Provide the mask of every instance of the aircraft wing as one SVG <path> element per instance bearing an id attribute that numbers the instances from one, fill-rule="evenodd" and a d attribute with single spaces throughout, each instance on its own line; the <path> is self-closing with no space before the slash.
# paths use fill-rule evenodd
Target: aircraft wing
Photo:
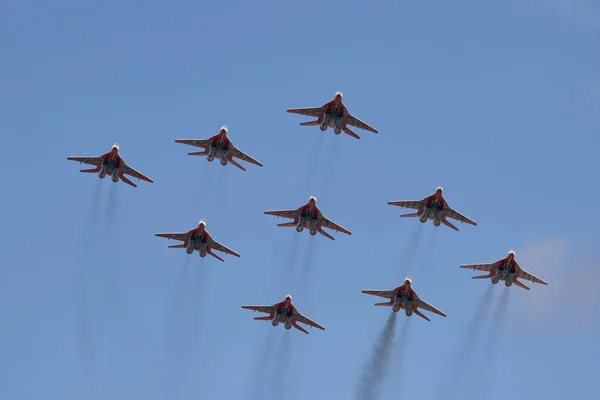
<path id="1" fill-rule="evenodd" d="M 265 211 L 264 214 L 267 215 L 273 215 L 278 217 L 289 218 L 295 218 L 301 213 L 297 210 L 273 210 L 269 211 Z"/>
<path id="2" fill-rule="evenodd" d="M 446 215 L 449 217 L 461 222 L 467 223 L 475 226 L 478 224 L 465 216 L 449 207 L 447 207 L 445 211 Z"/>
<path id="3" fill-rule="evenodd" d="M 323 330 L 325 330 L 325 328 L 308 318 L 297 312 L 295 316 L 295 317 L 297 321 L 310 326 L 313 327 Z"/>
<path id="4" fill-rule="evenodd" d="M 240 255 L 234 251 L 230 249 L 216 241 L 212 239 L 209 239 L 209 244 L 215 249 L 222 252 L 239 257 L 240 257 Z"/>
<path id="5" fill-rule="evenodd" d="M 242 305 L 241 308 L 246 309 L 252 310 L 256 312 L 270 313 L 270 314 L 274 313 L 277 309 L 273 306 L 263 305 Z"/>
<path id="6" fill-rule="evenodd" d="M 418 307 L 419 307 L 425 310 L 432 312 L 441 316 L 446 317 L 446 314 L 442 312 L 428 303 L 423 300 L 419 298 L 418 299 Z"/>
<path id="7" fill-rule="evenodd" d="M 258 166 L 263 166 L 263 164 L 246 154 L 240 150 L 236 148 L 234 148 L 234 153 L 233 151 L 234 156 L 239 158 L 247 162 L 254 164 Z"/>
<path id="8" fill-rule="evenodd" d="M 348 113 L 345 118 L 348 124 L 352 125 L 352 126 L 372 132 L 376 134 L 378 133 L 378 130 L 370 126 L 352 115 Z"/>
<path id="9" fill-rule="evenodd" d="M 175 142 L 189 145 L 197 147 L 201 147 L 204 148 L 211 145 L 212 143 L 210 140 L 206 139 L 176 139 Z"/>
<path id="10" fill-rule="evenodd" d="M 420 209 L 424 207 L 425 205 L 426 204 L 422 201 L 418 200 L 413 200 L 415 201 L 390 201 L 386 204 L 391 205 L 398 206 L 403 208 Z"/>
<path id="11" fill-rule="evenodd" d="M 314 108 L 296 108 L 288 109 L 287 111 L 288 113 L 292 113 L 309 116 L 319 117 L 323 111 L 323 107 L 318 107 Z"/>
<path id="12" fill-rule="evenodd" d="M 460 265 L 460 268 L 470 269 L 482 271 L 489 272 L 493 270 L 497 267 L 496 263 L 491 263 L 487 264 L 472 264 Z"/>
<path id="13" fill-rule="evenodd" d="M 326 227 L 333 230 L 341 232 L 346 234 L 351 235 L 351 232 L 325 217 L 321 215 L 319 219 L 323 224 Z"/>
<path id="14" fill-rule="evenodd" d="M 376 296 L 385 298 L 390 299 L 394 297 L 396 293 L 392 290 L 385 290 L 381 291 L 377 290 L 363 290 L 362 293 Z"/>
<path id="15" fill-rule="evenodd" d="M 532 282 L 541 284 L 546 285 L 548 285 L 548 283 L 541 279 L 525 271 L 519 267 L 518 277 Z"/>
<path id="16" fill-rule="evenodd" d="M 103 162 L 103 158 L 101 157 L 82 157 L 76 156 L 74 157 L 67 157 L 67 160 L 69 160 L 78 162 L 91 165 L 99 165 Z"/>
<path id="17" fill-rule="evenodd" d="M 123 171 L 126 173 L 138 179 L 140 179 L 148 182 L 153 183 L 153 180 L 142 174 L 136 170 L 125 163 L 124 162 Z"/>
<path id="18" fill-rule="evenodd" d="M 189 239 L 189 235 L 186 233 L 158 233 L 154 236 L 170 239 L 185 241 Z"/>

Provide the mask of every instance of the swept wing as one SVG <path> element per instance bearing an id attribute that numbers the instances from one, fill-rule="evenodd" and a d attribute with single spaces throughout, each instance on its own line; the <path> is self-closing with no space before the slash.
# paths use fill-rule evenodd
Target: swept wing
<path id="1" fill-rule="evenodd" d="M 322 107 L 313 107 L 311 108 L 292 108 L 287 110 L 288 113 L 291 113 L 303 115 L 307 116 L 318 117 L 325 111 Z"/>
<path id="2" fill-rule="evenodd" d="M 346 120 L 349 125 L 362 129 L 372 132 L 376 134 L 378 133 L 378 130 L 370 126 L 352 115 L 348 113 L 345 117 Z"/>

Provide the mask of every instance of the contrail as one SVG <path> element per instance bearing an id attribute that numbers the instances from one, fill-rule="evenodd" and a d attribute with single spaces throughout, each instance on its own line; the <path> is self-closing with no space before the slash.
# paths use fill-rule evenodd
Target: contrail
<path id="1" fill-rule="evenodd" d="M 377 399 L 379 395 L 379 387 L 385 378 L 388 371 L 389 360 L 393 342 L 396 324 L 397 313 L 392 311 L 389 316 L 385 326 L 375 344 L 371 360 L 365 368 L 355 388 L 355 399 L 373 400 Z"/>
<path id="2" fill-rule="evenodd" d="M 121 245 L 119 211 L 119 190 L 118 185 L 124 183 L 112 183 L 111 181 L 112 186 L 109 190 L 108 200 L 105 207 L 105 217 L 101 244 L 107 248 L 103 252 L 101 269 L 103 274 L 106 287 L 105 300 L 108 307 L 112 308 L 110 313 L 113 317 L 113 322 L 121 324 L 128 322 L 126 306 L 119 289 L 119 281 L 120 269 L 124 267 L 119 256 Z M 114 328 L 118 325 L 114 323 Z"/>
<path id="3" fill-rule="evenodd" d="M 446 388 L 444 384 L 439 384 L 435 391 L 435 398 L 446 398 L 448 391 L 454 393 L 459 398 L 461 394 L 460 392 L 464 374 L 470 367 L 473 355 L 481 336 L 482 327 L 486 316 L 490 313 L 493 290 L 494 285 L 490 283 L 476 309 L 474 314 L 466 328 L 466 332 L 463 337 L 463 341 L 457 352 L 453 358 L 450 365 L 448 374 L 451 380 L 450 387 Z"/>
<path id="4" fill-rule="evenodd" d="M 168 317 L 169 318 L 167 337 L 170 337 L 169 344 L 168 355 L 169 359 L 167 367 L 164 397 L 168 400 L 179 397 L 182 374 L 185 368 L 184 361 L 186 357 L 186 352 L 183 346 L 187 329 L 185 325 L 186 309 L 185 305 L 188 298 L 188 292 L 190 257 L 186 254 L 184 264 L 180 271 L 180 275 L 176 285 L 173 300 L 172 308 Z"/>
<path id="5" fill-rule="evenodd" d="M 498 344 L 501 342 L 505 327 L 505 321 L 508 308 L 509 293 L 510 289 L 505 287 L 499 299 L 494 308 L 491 331 L 488 337 L 484 352 L 484 357 L 485 367 L 481 369 L 482 373 L 480 377 L 483 381 L 487 381 L 489 376 L 494 375 L 495 361 L 496 355 L 499 348 Z M 479 397 L 481 398 L 486 396 L 490 393 L 486 391 L 484 395 Z"/>
<path id="6" fill-rule="evenodd" d="M 404 278 L 410 271 L 412 267 L 415 262 L 418 251 L 420 245 L 423 228 L 422 223 L 417 223 L 414 228 L 405 244 L 400 263 L 401 278 Z"/>
<path id="7" fill-rule="evenodd" d="M 93 189 L 89 203 L 90 207 L 83 226 L 83 232 L 79 237 L 84 242 L 79 245 L 78 251 L 80 255 L 78 261 L 76 268 L 75 287 L 75 301 L 77 309 L 77 317 L 76 326 L 82 364 L 82 369 L 85 376 L 84 378 L 89 386 L 89 391 L 91 395 L 95 392 L 93 387 L 94 383 L 93 377 L 94 373 L 93 363 L 94 359 L 92 327 L 91 311 L 89 295 L 91 288 L 92 279 L 90 275 L 90 270 L 93 269 L 94 251 L 94 247 L 97 243 L 98 236 L 96 227 L 98 219 L 100 199 L 102 192 L 102 182 L 99 178 Z"/>
<path id="8" fill-rule="evenodd" d="M 271 395 L 267 398 L 285 399 L 287 378 L 288 371 L 290 360 L 290 353 L 291 349 L 290 342 L 290 335 L 294 332 L 284 330 L 284 332 L 279 332 L 280 334 L 276 348 L 276 353 L 274 356 L 273 365 L 273 369 L 271 372 L 271 384 L 270 389 Z M 296 330 L 293 327 L 292 330 Z"/>
<path id="9" fill-rule="evenodd" d="M 288 279 L 292 279 L 294 273 L 296 269 L 298 259 L 300 234 L 296 232 L 291 234 L 291 239 L 288 254 L 287 267 Z"/>
<path id="10" fill-rule="evenodd" d="M 410 334 L 411 318 L 406 317 L 399 335 L 397 344 L 396 344 L 394 352 L 397 361 L 393 368 L 396 373 L 394 373 L 396 385 L 402 390 L 404 383 L 403 381 L 405 372 L 404 370 L 407 348 L 408 343 L 410 338 Z"/>
<path id="11" fill-rule="evenodd" d="M 423 268 L 429 268 L 430 264 L 433 262 L 438 245 L 439 230 L 442 227 L 436 227 L 432 232 L 426 243 L 427 243 L 427 250 L 424 257 L 422 262 Z"/>
<path id="12" fill-rule="evenodd" d="M 311 282 L 312 273 L 314 268 L 316 247 L 317 247 L 317 240 L 310 240 L 305 251 L 302 264 L 299 271 L 300 275 L 300 282 L 302 287 L 302 291 L 304 292 L 303 296 L 306 300 L 304 302 L 306 306 L 309 306 Z M 308 239 L 322 239 L 320 238 L 312 237 Z"/>
<path id="13" fill-rule="evenodd" d="M 273 358 L 275 335 L 277 333 L 273 327 L 269 326 L 266 331 L 262 345 L 258 349 L 257 353 L 255 357 L 255 362 L 251 365 L 250 378 L 250 400 L 263 400 L 267 397 L 266 394 L 272 383 L 268 376 L 273 365 Z"/>
<path id="14" fill-rule="evenodd" d="M 223 166 L 219 164 L 218 167 L 218 171 L 216 175 L 215 183 L 214 184 L 217 195 L 217 201 L 221 204 L 224 209 L 227 209 L 228 203 L 228 183 L 226 177 L 226 173 L 225 168 L 237 168 L 231 165 Z"/>
<path id="15" fill-rule="evenodd" d="M 306 174 L 304 179 L 305 185 L 314 193 L 316 189 L 315 184 L 315 177 L 319 176 L 318 171 L 320 168 L 321 162 L 321 154 L 323 137 L 317 133 L 315 135 L 312 147 L 309 149 L 307 168 L 305 168 Z"/>
<path id="16" fill-rule="evenodd" d="M 336 176 L 336 170 L 340 144 L 339 140 L 340 138 L 335 135 L 331 135 L 328 139 L 327 149 L 323 157 L 321 169 L 325 172 L 319 175 L 322 179 L 322 186 L 321 193 L 327 197 L 334 197 L 336 191 L 332 184 L 332 178 Z"/>

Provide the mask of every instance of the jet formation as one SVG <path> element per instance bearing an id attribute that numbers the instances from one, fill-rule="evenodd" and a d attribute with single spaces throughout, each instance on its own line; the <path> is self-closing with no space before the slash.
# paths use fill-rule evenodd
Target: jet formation
<path id="1" fill-rule="evenodd" d="M 343 132 L 356 139 L 361 138 L 348 128 L 348 125 L 378 134 L 377 130 L 350 114 L 342 100 L 342 92 L 338 90 L 332 100 L 319 107 L 307 108 L 291 108 L 286 112 L 317 117 L 317 120 L 301 123 L 302 126 L 319 126 L 322 132 L 332 127 L 335 135 Z M 476 226 L 476 222 L 450 207 L 444 196 L 442 187 L 438 187 L 434 193 L 420 200 L 390 201 L 386 204 L 415 210 L 415 212 L 401 215 L 401 217 L 417 217 L 422 224 L 430 220 L 436 228 L 442 224 L 454 230 L 459 231 L 448 219 Z M 311 236 L 322 235 L 331 240 L 336 240 L 325 228 L 350 235 L 350 231 L 327 218 L 317 205 L 317 199 L 314 195 L 309 197 L 309 201 L 296 209 L 272 210 L 263 212 L 268 215 L 291 219 L 291 221 L 278 224 L 277 227 L 294 227 L 298 233 L 308 230 Z M 187 153 L 192 156 L 205 156 L 208 162 L 218 159 L 222 167 L 231 164 L 245 172 L 247 170 L 235 160 L 237 159 L 262 167 L 262 163 L 237 148 L 228 136 L 228 126 L 222 125 L 218 133 L 207 139 L 176 139 L 175 142 L 201 148 L 202 151 Z M 407 318 L 415 314 L 429 322 L 431 320 L 420 309 L 446 318 L 444 313 L 419 297 L 412 286 L 412 277 L 407 277 L 401 285 L 392 290 L 363 290 L 362 293 L 387 299 L 375 306 L 389 306 L 394 313 L 403 310 Z M 129 166 L 119 154 L 119 144 L 114 144 L 110 151 L 99 156 L 71 156 L 66 159 L 96 166 L 79 172 L 96 173 L 101 180 L 109 175 L 114 183 L 120 180 L 133 187 L 138 187 L 126 175 L 152 183 L 151 179 Z M 548 285 L 545 281 L 522 269 L 515 259 L 515 250 L 510 250 L 505 258 L 486 264 L 464 264 L 460 268 L 484 271 L 486 275 L 474 276 L 473 279 L 490 279 L 492 285 L 504 280 L 506 288 L 515 285 L 526 290 L 531 290 L 519 280 Z M 217 251 L 240 258 L 239 254 L 213 239 L 206 229 L 206 221 L 201 219 L 196 227 L 186 232 L 174 233 L 155 233 L 156 237 L 171 239 L 182 242 L 168 248 L 183 248 L 190 255 L 197 251 L 202 258 L 209 254 L 221 261 L 225 261 L 213 251 Z M 283 300 L 272 305 L 243 305 L 242 308 L 269 314 L 253 319 L 270 321 L 274 327 L 281 323 L 288 331 L 293 327 L 308 334 L 298 323 L 325 330 L 325 328 L 298 312 L 292 301 L 292 294 L 287 294 Z"/>

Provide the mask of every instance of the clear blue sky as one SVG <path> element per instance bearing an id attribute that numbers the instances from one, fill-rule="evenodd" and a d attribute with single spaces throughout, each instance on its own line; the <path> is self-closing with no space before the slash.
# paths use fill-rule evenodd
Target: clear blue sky
<path id="1" fill-rule="evenodd" d="M 5 1 L 0 12 L 0 142 L 2 149 L 0 323 L 0 398 L 8 400 L 101 399 L 349 399 L 389 312 L 360 290 L 394 288 L 410 273 L 417 294 L 449 315 L 425 320 L 398 316 L 398 332 L 407 332 L 395 348 L 389 377 L 381 384 L 382 395 L 421 399 L 591 398 L 596 386 L 599 327 L 598 199 L 597 150 L 600 143 L 600 6 L 590 1 L 344 1 L 98 2 L 56 1 Z M 487 318 L 473 318 L 489 283 L 470 279 L 474 272 L 457 268 L 460 264 L 496 261 L 511 247 L 522 267 L 550 283 L 527 292 L 510 287 L 508 312 L 503 322 L 491 316 L 505 286 L 495 286 Z M 339 89 L 350 112 L 379 130 L 379 135 L 357 130 L 361 140 L 298 124 L 309 119 L 284 112 L 287 108 L 318 106 L 330 100 Z M 477 228 L 459 223 L 460 232 L 397 217 L 404 210 L 386 205 L 386 201 L 422 199 L 440 185 L 452 207 L 478 222 Z M 263 210 L 300 207 L 313 193 L 326 216 L 352 231 L 351 236 L 334 233 L 336 241 L 275 227 L 281 220 L 263 215 Z M 225 123 L 235 144 L 265 165 L 242 171 L 185 155 L 194 149 L 173 142 L 178 138 L 209 138 Z M 118 141 L 125 161 L 154 180 L 134 188 L 77 172 L 81 165 L 65 160 L 69 155 L 100 155 Z M 153 233 L 190 230 L 202 217 L 214 238 L 242 254 L 220 261 L 166 248 L 171 243 Z M 251 319 L 258 314 L 239 308 L 243 304 L 274 304 L 290 291 L 300 311 L 327 328 L 307 335 Z M 276 366 L 287 383 L 253 397 L 260 383 Z M 264 355 L 266 340 L 287 354 Z M 291 262 L 302 271 L 289 272 Z"/>

